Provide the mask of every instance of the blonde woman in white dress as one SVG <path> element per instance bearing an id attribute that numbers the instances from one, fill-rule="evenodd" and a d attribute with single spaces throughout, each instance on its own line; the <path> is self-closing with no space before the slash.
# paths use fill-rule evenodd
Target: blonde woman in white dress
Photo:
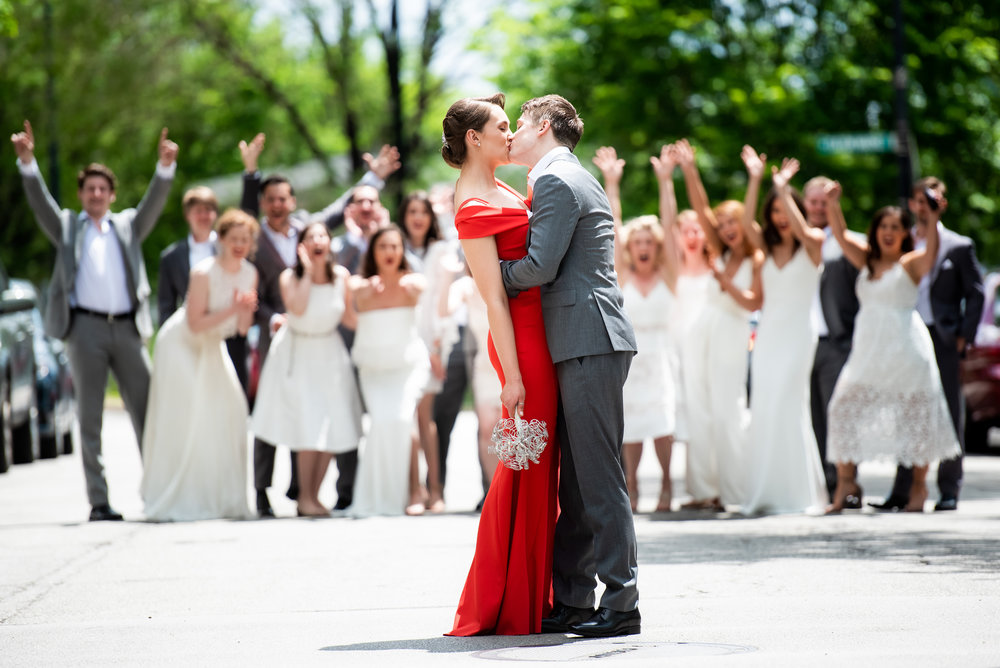
<path id="1" fill-rule="evenodd" d="M 834 183 L 827 187 L 830 226 L 847 259 L 860 270 L 856 285 L 860 308 L 855 324 L 851 352 L 835 386 L 829 409 L 828 459 L 837 463 L 837 484 L 829 513 L 861 506 L 862 491 L 857 482 L 857 464 L 866 459 L 891 457 L 899 464 L 913 467 L 913 477 L 906 512 L 921 512 L 928 495 L 926 478 L 930 462 L 957 456 L 961 451 L 949 414 L 929 332 L 916 310 L 919 281 L 933 268 L 939 245 L 937 227 L 928 225 L 925 249 L 914 250 L 910 229 L 912 223 L 908 212 L 893 206 L 882 207 L 874 214 L 865 243 L 849 236 L 840 203 L 840 184 Z"/>
<path id="2" fill-rule="evenodd" d="M 248 405 L 225 345 L 225 339 L 237 333 L 245 334 L 251 325 L 256 305 L 257 270 L 246 258 L 252 252 L 259 227 L 255 219 L 242 211 L 230 209 L 219 218 L 217 225 L 219 253 L 192 267 L 186 303 L 163 324 L 157 337 L 142 447 L 143 471 L 141 490 L 147 520 L 174 521 L 227 518 L 242 519 L 251 517 L 247 501 Z"/>
<path id="3" fill-rule="evenodd" d="M 688 435 L 688 464 L 687 487 L 692 499 L 681 508 L 719 510 L 744 501 L 742 458 L 748 419 L 746 387 L 750 331 L 749 314 L 761 306 L 761 267 L 765 257 L 752 246 L 743 231 L 742 222 L 745 206 L 741 201 L 727 200 L 712 209 L 697 169 L 694 152 L 687 140 L 683 139 L 674 144 L 678 162 L 684 175 L 689 198 L 705 233 L 715 285 L 709 286 L 706 303 L 688 335 L 685 351 L 685 400 Z"/>
<path id="4" fill-rule="evenodd" d="M 672 487 L 670 476 L 670 461 L 676 423 L 675 377 L 670 332 L 677 276 L 678 260 L 673 228 L 676 216 L 676 203 L 671 176 L 676 164 L 673 146 L 664 146 L 660 155 L 651 158 L 660 186 L 660 216 L 643 216 L 623 225 L 620 195 L 620 183 L 625 162 L 612 147 L 601 147 L 593 160 L 602 173 L 616 227 L 615 268 L 623 294 L 625 309 L 634 327 L 638 350 L 623 388 L 625 424 L 623 454 L 627 486 L 633 513 L 637 510 L 639 494 L 638 483 L 638 468 L 645 439 L 651 439 L 663 473 L 656 512 L 671 511 Z"/>
<path id="5" fill-rule="evenodd" d="M 279 283 L 282 299 L 287 311 L 287 319 L 273 339 L 260 377 L 251 427 L 257 437 L 271 443 L 282 444 L 297 453 L 299 489 L 297 514 L 302 517 L 327 517 L 329 512 L 319 499 L 319 490 L 333 456 L 356 449 L 361 435 L 361 414 L 360 397 L 349 355 L 337 328 L 342 323 L 351 330 L 355 327 L 356 318 L 348 285 L 349 271 L 334 263 L 327 229 L 324 223 L 312 223 L 299 232 L 298 263 L 280 274 Z"/>
<path id="6" fill-rule="evenodd" d="M 812 426 L 810 407 L 810 377 L 818 336 L 817 327 L 812 317 L 812 307 L 822 270 L 822 247 L 825 237 L 823 232 L 806 224 L 801 197 L 790 188 L 789 180 L 798 170 L 798 161 L 785 159 L 780 171 L 773 167 L 774 187 L 762 206 L 763 230 L 753 220 L 757 194 L 765 169 L 765 157 L 745 145 L 742 155 L 749 177 L 747 206 L 743 220 L 745 235 L 767 256 L 762 269 L 763 302 L 751 364 L 750 428 L 744 460 L 747 477 L 746 498 L 743 509 L 744 514 L 773 513 L 822 513 L 828 502 L 823 470 Z"/>
<path id="7" fill-rule="evenodd" d="M 428 351 L 417 330 L 416 307 L 425 285 L 423 276 L 410 270 L 404 254 L 402 233 L 396 225 L 390 225 L 379 230 L 372 238 L 362 264 L 362 275 L 350 279 L 359 319 L 351 354 L 359 372 L 361 390 L 371 423 L 360 455 L 354 497 L 349 511 L 353 516 L 419 514 L 425 510 L 423 504 L 411 503 L 410 474 L 411 435 L 417 403 L 424 392 L 430 365 Z"/>

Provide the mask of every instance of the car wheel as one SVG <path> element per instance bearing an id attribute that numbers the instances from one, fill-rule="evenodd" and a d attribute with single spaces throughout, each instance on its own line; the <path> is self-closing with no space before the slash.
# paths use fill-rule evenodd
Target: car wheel
<path id="1" fill-rule="evenodd" d="M 37 401 L 33 392 L 32 405 L 29 411 L 29 417 L 23 424 L 12 427 L 13 460 L 15 464 L 29 463 L 40 458 L 40 451 L 37 421 Z"/>
<path id="2" fill-rule="evenodd" d="M 9 393 L 5 387 L 0 386 L 0 473 L 6 472 L 13 463 L 13 438 L 10 425 L 12 412 L 9 397 Z"/>

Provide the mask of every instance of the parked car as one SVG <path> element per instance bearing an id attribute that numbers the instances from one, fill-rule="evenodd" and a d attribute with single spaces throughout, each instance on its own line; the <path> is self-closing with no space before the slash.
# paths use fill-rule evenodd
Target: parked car
<path id="1" fill-rule="evenodd" d="M 31 311 L 34 328 L 34 354 L 36 374 L 35 382 L 38 413 L 39 448 L 41 458 L 54 458 L 60 454 L 70 454 L 73 450 L 73 428 L 75 421 L 75 399 L 73 379 L 64 342 L 45 335 L 43 319 L 40 308 L 42 302 L 39 291 L 30 282 L 13 278 L 10 283 L 35 296 L 36 307 Z"/>
<path id="2" fill-rule="evenodd" d="M 987 274 L 984 283 L 984 306 L 975 342 L 969 348 L 961 364 L 962 390 L 966 405 L 965 435 L 967 452 L 1000 452 L 997 447 L 990 448 L 990 428 L 1000 428 L 1000 271 Z"/>
<path id="3" fill-rule="evenodd" d="M 31 311 L 36 305 L 33 292 L 26 292 L 19 283 L 13 283 L 0 263 L 0 424 L 0 472 L 6 471 L 11 464 L 30 462 L 40 456 L 37 423 L 37 400 L 35 392 L 34 330 Z"/>

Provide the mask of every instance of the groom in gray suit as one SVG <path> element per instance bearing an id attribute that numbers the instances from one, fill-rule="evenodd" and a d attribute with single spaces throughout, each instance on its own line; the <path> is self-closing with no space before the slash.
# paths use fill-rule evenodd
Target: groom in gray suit
<path id="1" fill-rule="evenodd" d="M 82 445 L 82 456 L 92 521 L 123 519 L 110 505 L 102 458 L 101 435 L 104 399 L 109 369 L 114 374 L 141 448 L 151 364 L 144 342 L 153 333 L 149 307 L 150 286 L 147 279 L 141 245 L 155 225 L 167 199 L 176 167 L 177 144 L 167 139 L 167 128 L 162 129 L 155 175 L 139 206 L 116 213 L 109 211 L 115 199 L 116 179 L 106 166 L 93 163 L 79 173 L 78 184 L 82 212 L 60 209 L 46 188 L 33 155 L 34 139 L 30 124 L 26 120 L 23 131 L 12 136 L 27 199 L 43 232 L 56 247 L 56 261 L 50 284 L 45 315 L 45 331 L 51 336 L 65 340 L 75 384 Z"/>
<path id="2" fill-rule="evenodd" d="M 571 152 L 582 135 L 583 123 L 573 106 L 561 96 L 550 95 L 525 102 L 509 149 L 512 162 L 529 166 L 528 185 L 531 213 L 528 252 L 522 260 L 502 262 L 503 279 L 510 295 L 541 285 L 542 305 L 548 346 L 561 387 L 557 431 L 561 452 L 559 496 L 561 512 L 556 525 L 553 564 L 554 607 L 550 617 L 542 621 L 542 632 L 569 632 L 591 637 L 630 635 L 640 632 L 637 585 L 636 537 L 621 459 L 623 432 L 623 387 L 636 347 L 632 326 L 624 312 L 622 296 L 613 267 L 615 233 L 610 205 L 602 187 Z M 595 581 L 599 579 L 607 586 L 595 613 Z"/>

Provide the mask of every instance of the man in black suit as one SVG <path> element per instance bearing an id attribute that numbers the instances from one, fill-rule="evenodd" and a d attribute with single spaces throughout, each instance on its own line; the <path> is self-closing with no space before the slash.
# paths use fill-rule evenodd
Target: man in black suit
<path id="1" fill-rule="evenodd" d="M 818 325 L 819 335 L 811 376 L 811 408 L 813 427 L 824 471 L 828 491 L 831 496 L 836 485 L 836 467 L 826 459 L 827 425 L 827 411 L 836 381 L 851 351 L 855 317 L 859 309 L 855 288 L 858 271 L 844 256 L 828 225 L 825 189 L 831 180 L 818 175 L 806 183 L 803 192 L 807 220 L 810 226 L 824 230 L 826 237 L 822 247 L 824 269 L 822 274 L 817 298 L 814 302 L 814 317 Z"/>
<path id="2" fill-rule="evenodd" d="M 169 245 L 160 255 L 158 287 L 158 300 L 159 322 L 161 326 L 183 303 L 187 292 L 191 267 L 206 258 L 216 254 L 216 235 L 213 228 L 218 215 L 218 202 L 215 194 L 209 187 L 199 186 L 185 192 L 182 202 L 183 212 L 189 228 L 189 235 Z M 237 334 L 226 339 L 227 349 L 245 394 L 248 389 L 248 378 L 246 336 Z"/>
<path id="3" fill-rule="evenodd" d="M 258 270 L 258 309 L 254 319 L 260 330 L 258 351 L 262 365 L 266 358 L 272 336 L 285 321 L 285 310 L 279 287 L 279 276 L 285 269 L 296 265 L 298 235 L 307 220 L 321 220 L 331 227 L 344 222 L 344 210 L 352 193 L 363 187 L 369 187 L 377 193 L 386 178 L 400 167 L 398 152 L 394 147 L 384 146 L 377 157 L 364 154 L 369 170 L 358 184 L 314 217 L 303 211 L 298 211 L 294 190 L 290 182 L 282 176 L 273 175 L 262 181 L 257 162 L 265 141 L 265 135 L 259 132 L 250 143 L 241 140 L 239 148 L 244 165 L 243 188 L 241 208 L 255 216 L 263 215 L 257 251 L 253 261 Z M 254 438 L 254 480 L 257 497 L 258 515 L 270 518 L 273 514 L 266 490 L 272 483 L 275 451 L 275 445 Z M 357 450 L 337 455 L 336 462 L 338 471 L 336 508 L 343 509 L 351 504 L 357 461 Z M 292 452 L 292 478 L 287 495 L 296 499 L 298 492 L 295 457 Z"/>
<path id="4" fill-rule="evenodd" d="M 972 240 L 947 229 L 940 220 L 948 206 L 945 184 L 938 178 L 931 176 L 917 180 L 908 204 L 916 220 L 914 231 L 916 249 L 922 247 L 929 224 L 937 226 L 940 244 L 934 267 L 919 283 L 917 310 L 930 332 L 944 391 L 956 434 L 964 452 L 964 415 L 960 383 L 959 364 L 968 343 L 974 341 L 984 301 L 983 282 Z M 956 510 L 963 476 L 963 457 L 959 457 L 939 462 L 937 482 L 940 494 L 935 511 Z M 900 466 L 890 495 L 882 504 L 871 504 L 882 510 L 898 510 L 907 504 L 913 469 Z"/>

